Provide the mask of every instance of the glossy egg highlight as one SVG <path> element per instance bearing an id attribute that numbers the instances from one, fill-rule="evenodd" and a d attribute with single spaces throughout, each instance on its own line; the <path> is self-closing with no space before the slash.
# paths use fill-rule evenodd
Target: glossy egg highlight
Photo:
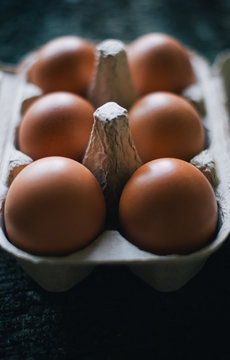
<path id="1" fill-rule="evenodd" d="M 25 167 L 14 179 L 8 191 L 5 202 L 4 209 L 4 219 L 7 236 L 12 243 L 17 247 L 32 254 L 49 255 L 62 255 L 71 253 L 84 247 L 94 240 L 98 234 L 102 231 L 105 221 L 105 202 L 103 193 L 94 175 L 85 167 L 81 164 L 71 159 L 60 157 L 48 157 L 36 161 Z"/>
<path id="2" fill-rule="evenodd" d="M 88 101 L 77 95 L 66 92 L 55 92 L 43 96 L 34 102 L 25 113 L 20 124 L 18 132 L 18 146 L 21 151 L 28 155 L 34 160 L 44 157 L 51 156 L 62 156 L 71 158 L 81 162 L 88 144 L 92 128 L 94 108 Z"/>
<path id="3" fill-rule="evenodd" d="M 185 88 L 196 81 L 195 75 L 191 64 L 188 52 L 182 44 L 172 37 L 161 33 L 150 33 L 140 37 L 131 43 L 127 48 L 128 59 L 133 82 L 136 90 L 139 96 L 156 91 L 169 91 L 179 93 Z"/>
<path id="4" fill-rule="evenodd" d="M 171 158 L 165 158 L 149 162 L 140 167 L 133 175 L 125 186 L 120 199 L 119 212 L 120 223 L 122 232 L 128 240 L 141 249 L 152 253 L 161 255 L 172 254 L 187 254 L 196 251 L 209 243 L 216 230 L 218 217 L 217 212 L 217 204 L 214 192 L 210 184 L 203 174 L 196 168 L 192 165 L 182 160 Z"/>
<path id="5" fill-rule="evenodd" d="M 178 95 L 166 92 L 156 92 L 144 96 L 135 103 L 130 110 L 129 115 L 129 119 L 131 134 L 138 153 L 144 163 L 162 157 L 176 157 L 187 161 L 202 151 L 205 147 L 205 131 L 200 116 L 193 106 L 185 99 Z"/>

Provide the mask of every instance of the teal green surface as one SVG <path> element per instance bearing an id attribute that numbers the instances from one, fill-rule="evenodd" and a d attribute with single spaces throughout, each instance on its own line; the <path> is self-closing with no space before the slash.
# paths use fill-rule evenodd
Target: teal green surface
<path id="1" fill-rule="evenodd" d="M 142 34 L 153 31 L 165 32 L 177 37 L 182 42 L 206 56 L 212 61 L 216 54 L 230 46 L 230 0 L 203 0 L 198 1 L 166 0 L 161 1 L 147 0 L 125 0 L 121 1 L 113 0 L 108 1 L 82 0 L 50 0 L 32 1 L 1 0 L 0 5 L 0 60 L 7 62 L 16 62 L 28 52 L 54 37 L 69 34 L 74 34 L 94 40 L 99 40 L 107 38 L 116 38 L 126 41 L 130 41 Z"/>

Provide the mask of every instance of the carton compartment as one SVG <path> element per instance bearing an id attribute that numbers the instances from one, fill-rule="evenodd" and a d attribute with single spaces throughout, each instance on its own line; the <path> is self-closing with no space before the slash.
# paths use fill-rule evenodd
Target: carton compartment
<path id="1" fill-rule="evenodd" d="M 3 220 L 3 210 L 1 214 L 0 247 L 15 257 L 28 274 L 44 288 L 49 291 L 64 291 L 75 285 L 90 273 L 94 267 L 100 264 L 113 265 L 127 265 L 138 276 L 155 288 L 161 291 L 176 291 L 199 272 L 210 255 L 220 247 L 228 236 L 230 229 L 229 209 L 230 203 L 228 185 L 230 174 L 230 161 L 227 154 L 226 120 L 221 115 L 221 104 L 214 85 L 210 67 L 207 62 L 196 54 L 191 53 L 191 59 L 197 78 L 197 83 L 192 89 L 186 89 L 184 96 L 190 100 L 202 115 L 204 127 L 206 132 L 206 155 L 200 154 L 196 165 L 208 173 L 209 179 L 214 187 L 219 208 L 219 220 L 215 238 L 205 247 L 189 255 L 175 255 L 159 256 L 141 250 L 126 240 L 115 227 L 106 230 L 87 247 L 70 255 L 61 257 L 49 257 L 32 255 L 17 248 L 7 240 Z M 2 208 L 5 196 L 15 170 L 20 166 L 24 166 L 33 160 L 18 150 L 16 138 L 17 127 L 20 121 L 22 104 L 25 108 L 26 101 L 40 95 L 40 90 L 26 82 L 26 74 L 30 57 L 16 71 L 5 72 L 3 68 L 1 80 L 5 96 L 1 99 L 3 92 L 0 92 L 0 102 L 4 103 L 7 116 L 3 116 L 3 121 L 0 125 L 3 131 L 0 138 L 1 162 L 0 166 L 1 184 L 1 202 Z M 90 91 L 89 97 L 93 103 L 93 94 L 97 94 L 97 104 L 103 102 L 93 86 L 102 81 L 103 65 L 107 75 L 110 64 L 103 58 L 98 58 L 98 73 L 95 78 L 100 80 L 95 81 Z M 113 59 L 119 72 L 119 60 L 122 56 L 124 65 L 125 45 L 115 43 L 116 52 L 113 47 Z M 121 96 L 122 82 L 120 88 L 116 86 L 115 90 L 110 92 L 111 96 L 107 101 L 120 102 Z M 10 96 L 11 87 L 17 90 L 13 105 Z M 98 51 L 106 46 L 111 50 L 111 43 L 103 42 Z M 213 160 L 211 168 L 207 162 L 207 151 L 209 157 Z M 134 101 L 134 97 L 125 101 Z M 106 85 L 111 84 L 108 80 L 103 89 Z"/>

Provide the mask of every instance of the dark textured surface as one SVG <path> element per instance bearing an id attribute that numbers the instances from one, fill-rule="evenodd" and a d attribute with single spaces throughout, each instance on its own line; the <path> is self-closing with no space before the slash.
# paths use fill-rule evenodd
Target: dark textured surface
<path id="1" fill-rule="evenodd" d="M 110 360 L 137 359 L 209 359 L 226 360 L 230 358 L 229 340 L 230 306 L 230 244 L 228 240 L 218 253 L 212 256 L 202 271 L 191 281 L 179 291 L 166 294 L 157 292 L 145 284 L 124 267 L 99 267 L 84 281 L 69 291 L 61 294 L 48 293 L 43 290 L 30 279 L 10 256 L 0 250 L 0 359 L 24 360 L 41 359 L 53 360 L 58 359 Z M 148 0 L 98 1 L 68 0 L 34 1 L 0 0 L 0 61 L 16 63 L 27 53 L 55 36 L 66 34 L 75 34 L 97 40 L 111 37 L 129 41 L 143 33 L 153 31 L 162 31 L 173 35 L 208 58 L 212 62 L 219 51 L 230 48 L 230 4 L 229 0 L 209 1 L 154 1 Z"/>
<path id="2" fill-rule="evenodd" d="M 0 22 L 1 26 L 0 37 L 0 60 L 7 62 L 16 62 L 29 51 L 41 45 L 51 38 L 65 34 L 76 34 L 91 39 L 98 40 L 108 38 L 117 38 L 122 40 L 129 41 L 144 33 L 152 31 L 162 31 L 174 35 L 180 40 L 209 58 L 213 60 L 216 54 L 222 50 L 229 47 L 230 39 L 230 0 L 197 0 L 193 1 L 171 0 L 120 0 L 100 1 L 90 0 L 42 0 L 38 1 L 32 0 L 0 0 Z"/>

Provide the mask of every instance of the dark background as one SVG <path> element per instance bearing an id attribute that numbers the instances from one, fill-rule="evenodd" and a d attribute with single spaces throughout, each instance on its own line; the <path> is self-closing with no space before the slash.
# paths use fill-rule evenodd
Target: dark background
<path id="1" fill-rule="evenodd" d="M 229 338 L 230 310 L 230 244 L 228 240 L 220 250 L 208 260 L 207 264 L 197 276 L 181 289 L 172 293 L 159 293 L 137 278 L 126 267 L 99 267 L 84 281 L 65 293 L 58 294 L 45 292 L 26 275 L 14 260 L 4 252 L 0 250 L 0 359 L 24 360 L 47 359 L 121 360 L 126 359 L 210 359 L 226 360 L 230 358 Z M 113 38 L 129 41 L 146 32 L 159 31 L 171 34 L 204 56 L 212 63 L 219 52 L 230 49 L 230 1 L 226 0 L 212 1 L 128 0 L 118 1 L 50 0 L 34 1 L 0 0 L 0 62 L 17 63 L 26 54 L 54 37 L 66 34 L 74 34 L 94 40 Z"/>

